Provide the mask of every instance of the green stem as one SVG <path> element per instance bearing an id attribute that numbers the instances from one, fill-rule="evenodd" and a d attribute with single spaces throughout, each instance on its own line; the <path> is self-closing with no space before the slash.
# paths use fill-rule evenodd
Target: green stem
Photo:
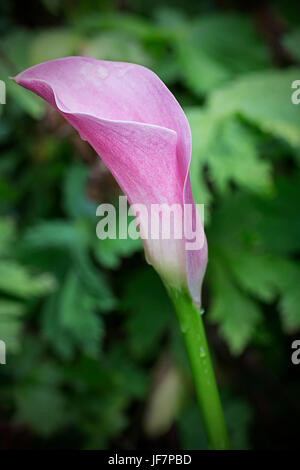
<path id="1" fill-rule="evenodd" d="M 174 304 L 180 325 L 187 351 L 196 391 L 201 411 L 207 438 L 209 448 L 214 449 L 228 449 L 229 445 L 221 404 L 206 338 L 205 332 L 201 315 L 193 303 L 188 293 L 176 291 L 169 288 L 167 289 Z"/>

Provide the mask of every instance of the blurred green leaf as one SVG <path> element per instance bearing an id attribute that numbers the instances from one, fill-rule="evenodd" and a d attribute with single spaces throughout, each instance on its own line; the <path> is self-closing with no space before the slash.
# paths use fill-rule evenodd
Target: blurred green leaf
<path id="1" fill-rule="evenodd" d="M 68 168 L 67 176 L 64 183 L 63 192 L 63 203 L 65 211 L 68 216 L 76 218 L 82 216 L 94 217 L 96 212 L 96 206 L 88 197 L 86 193 L 86 186 L 88 174 L 87 168 L 83 165 L 73 165 Z"/>
<path id="2" fill-rule="evenodd" d="M 38 225 L 33 229 L 27 231 L 23 240 L 23 250 L 43 250 L 56 249 L 63 250 L 68 257 L 65 256 L 65 267 L 70 266 L 77 271 L 82 283 L 86 286 L 87 291 L 98 300 L 99 307 L 105 311 L 111 310 L 116 304 L 116 302 L 109 285 L 103 273 L 93 265 L 92 261 L 89 254 L 89 246 L 90 234 L 87 229 L 86 225 L 80 222 L 74 223 L 62 221 L 56 221 L 52 220 L 51 222 L 45 222 Z"/>
<path id="3" fill-rule="evenodd" d="M 297 28 L 292 31 L 286 34 L 283 39 L 283 44 L 295 59 L 299 62 L 300 60 L 300 52 L 299 48 L 300 40 L 300 28 Z"/>
<path id="4" fill-rule="evenodd" d="M 97 306 L 97 300 L 93 299 L 82 287 L 82 285 L 77 275 L 70 272 L 61 292 L 58 306 L 59 310 L 58 314 L 61 327 L 69 332 L 74 341 L 88 354 L 93 356 L 97 356 L 100 339 L 103 335 L 103 331 L 102 322 L 100 316 L 96 314 L 95 310 Z"/>
<path id="5" fill-rule="evenodd" d="M 31 249 L 55 248 L 60 247 L 72 251 L 72 250 L 76 251 L 84 242 L 80 236 L 80 232 L 76 230 L 76 225 L 75 223 L 63 220 L 50 220 L 52 221 L 43 222 L 28 229 L 25 234 L 23 240 L 24 247 L 28 250 Z"/>
<path id="6" fill-rule="evenodd" d="M 0 256 L 7 256 L 9 253 L 11 246 L 14 242 L 16 237 L 15 229 L 15 225 L 13 219 L 9 218 L 0 218 Z"/>
<path id="7" fill-rule="evenodd" d="M 223 123 L 209 150 L 208 159 L 208 163 L 211 173 L 211 178 L 219 190 L 224 191 L 229 182 L 232 181 L 241 186 L 259 193 L 269 193 L 271 188 L 271 167 L 269 162 L 262 160 L 259 156 L 255 139 L 242 124 L 235 120 L 230 120 Z"/>
<path id="8" fill-rule="evenodd" d="M 130 35 L 117 31 L 109 31 L 93 37 L 87 41 L 84 47 L 84 52 L 87 56 L 102 60 L 107 60 L 131 62 L 150 67 L 153 65 L 153 59 L 147 52 L 142 43 Z"/>
<path id="9" fill-rule="evenodd" d="M 187 87 L 191 89 L 196 94 L 201 96 L 205 93 L 212 90 L 217 86 L 229 80 L 231 76 L 230 72 L 220 64 L 215 61 L 208 55 L 196 46 L 192 38 L 185 39 L 179 38 L 176 47 L 177 55 L 177 59 L 180 66 L 181 74 Z"/>
<path id="10" fill-rule="evenodd" d="M 2 260 L 0 263 L 0 290 L 8 294 L 19 297 L 26 298 L 43 295 L 53 291 L 56 287 L 55 279 L 49 274 L 45 273 L 33 276 L 26 268 L 13 261 L 6 261 Z"/>
<path id="11" fill-rule="evenodd" d="M 42 436 L 47 437 L 51 435 L 59 430 L 68 423 L 68 417 L 66 411 L 66 401 L 64 395 L 58 389 L 45 384 L 31 383 L 33 384 L 25 384 L 18 387 L 15 393 L 16 405 L 16 419 L 29 425 L 33 430 L 33 431 Z"/>
<path id="12" fill-rule="evenodd" d="M 177 427 L 178 427 L 179 436 L 181 444 L 183 450 L 202 450 L 207 449 L 207 442 L 204 428 L 201 415 L 199 408 L 198 403 L 194 402 L 185 408 L 179 418 Z"/>
<path id="13" fill-rule="evenodd" d="M 22 28 L 16 28 L 8 34 L 2 38 L 1 43 L 1 49 L 3 52 L 1 59 L 1 66 L 5 67 L 9 75 L 13 75 L 20 72 L 28 66 L 29 58 L 28 52 L 29 50 L 29 46 L 33 36 L 32 32 Z"/>
<path id="14" fill-rule="evenodd" d="M 76 18 L 76 27 L 81 31 L 87 32 L 89 33 L 109 30 L 122 32 L 133 36 L 134 37 L 145 40 L 158 40 L 162 41 L 169 38 L 169 33 L 164 29 L 159 27 L 139 16 L 126 13 L 121 14 L 116 12 L 112 13 L 104 13 L 100 15 L 90 14 L 82 16 L 80 19 Z"/>
<path id="15" fill-rule="evenodd" d="M 133 240 L 129 238 L 125 239 L 118 239 L 112 239 L 98 240 L 95 244 L 95 255 L 100 263 L 105 267 L 112 269 L 120 268 L 122 257 L 129 257 L 137 251 L 141 250 L 141 240 Z"/>
<path id="16" fill-rule="evenodd" d="M 216 119 L 223 119 L 228 116 L 233 115 L 241 115 L 250 122 L 258 126 L 262 131 L 284 139 L 292 145 L 296 147 L 300 145 L 300 116 L 299 107 L 293 104 L 291 100 L 292 89 L 291 86 L 292 82 L 300 77 L 300 68 L 292 68 L 287 70 L 268 70 L 243 76 L 230 84 L 213 92 L 209 100 L 209 110 L 215 115 Z"/>
<path id="17" fill-rule="evenodd" d="M 213 114 L 203 111 L 203 108 L 188 108 L 187 112 L 190 122 L 193 139 L 193 150 L 191 168 L 191 182 L 197 202 L 206 203 L 211 200 L 203 177 L 203 169 L 208 166 L 208 174 L 211 181 L 221 193 L 229 188 L 230 183 L 234 183 L 255 192 L 267 195 L 272 191 L 271 167 L 270 163 L 260 157 L 256 138 L 245 125 L 235 118 L 228 118 L 220 122 Z"/>
<path id="18" fill-rule="evenodd" d="M 250 427 L 253 421 L 253 415 L 252 410 L 248 403 L 237 397 L 230 398 L 232 399 L 224 401 L 224 410 L 225 420 L 227 424 L 231 448 L 233 450 L 247 450 L 251 448 L 250 439 Z"/>
<path id="19" fill-rule="evenodd" d="M 116 388 L 123 391 L 126 395 L 140 400 L 143 399 L 148 389 L 148 384 L 149 380 L 144 370 L 133 363 L 132 359 L 127 353 L 125 348 L 120 345 L 115 345 L 107 354 L 105 365 L 107 369 L 111 371 Z"/>
<path id="20" fill-rule="evenodd" d="M 298 216 L 300 191 L 300 176 L 299 171 L 293 171 L 293 174 L 288 177 L 281 177 L 276 179 L 276 186 L 274 195 L 272 199 L 261 202 L 257 206 L 259 213 L 257 216 L 257 224 L 263 247 L 272 252 L 280 254 L 292 254 L 297 252 L 300 247 L 300 220 Z"/>
<path id="21" fill-rule="evenodd" d="M 0 299 L 0 334 L 1 340 L 5 341 L 6 346 L 7 350 L 15 353 L 20 350 L 20 336 L 21 330 L 23 325 L 21 319 L 25 311 L 25 306 L 21 303 L 9 300 Z"/>
<path id="22" fill-rule="evenodd" d="M 6 84 L 7 96 L 8 94 L 7 100 L 12 99 L 15 103 L 15 104 L 34 118 L 39 119 L 43 115 L 44 109 L 44 105 L 41 99 L 32 93 L 12 82 L 9 78 L 14 76 L 29 66 L 30 64 L 28 52 L 32 34 L 28 31 L 20 29 L 16 31 L 13 31 L 2 39 L 0 48 L 1 52 L 0 61 L 0 78 L 4 80 Z"/>
<path id="23" fill-rule="evenodd" d="M 291 264 L 286 265 L 285 269 L 282 273 L 281 292 L 281 297 L 279 302 L 279 306 L 283 325 L 284 329 L 289 333 L 297 332 L 300 328 L 300 308 L 299 304 L 300 296 L 299 291 L 300 273 L 300 269 L 298 264 Z"/>
<path id="24" fill-rule="evenodd" d="M 29 50 L 29 65 L 34 65 L 46 61 L 58 58 L 75 55 L 78 49 L 81 39 L 74 31 L 63 28 L 54 28 L 52 29 L 36 32 L 31 42 Z"/>
<path id="25" fill-rule="evenodd" d="M 217 322 L 221 334 L 227 342 L 230 349 L 233 354 L 237 354 L 241 353 L 249 342 L 253 337 L 255 331 L 261 326 L 262 318 L 262 313 L 258 305 L 249 297 L 238 288 L 229 277 L 227 272 L 221 264 L 214 263 L 210 268 L 210 274 L 212 294 L 212 303 L 209 314 L 210 321 Z"/>
<path id="26" fill-rule="evenodd" d="M 237 74 L 249 72 L 254 69 L 262 69 L 270 64 L 266 47 L 260 41 L 253 25 L 246 16 L 230 13 L 222 13 L 203 16 L 192 23 L 187 29 L 187 35 L 177 39 L 178 60 L 181 67 L 183 77 L 188 87 L 195 93 L 201 96 L 230 80 Z"/>
<path id="27" fill-rule="evenodd" d="M 99 311 L 103 304 L 107 302 L 106 297 L 101 303 L 101 298 L 92 295 L 85 285 L 81 282 L 79 274 L 75 272 L 68 272 L 58 295 L 49 298 L 44 310 L 42 318 L 42 328 L 44 336 L 52 345 L 55 350 L 64 358 L 70 358 L 74 356 L 77 348 L 89 355 L 96 358 L 100 351 L 101 341 L 103 337 L 103 322 Z"/>
<path id="28" fill-rule="evenodd" d="M 121 264 L 122 258 L 126 258 L 131 256 L 138 251 L 142 250 L 142 243 L 140 238 L 135 240 L 128 237 L 126 239 L 122 239 L 118 238 L 107 238 L 103 240 L 96 239 L 94 245 L 94 253 L 96 258 L 103 266 L 108 268 L 113 269 L 119 268 Z M 117 215 L 116 230 L 117 237 L 119 232 L 119 218 L 116 210 Z M 133 216 L 127 216 L 127 223 L 128 227 L 133 220 Z"/>
<path id="29" fill-rule="evenodd" d="M 128 312 L 126 323 L 126 328 L 128 335 L 129 346 L 134 354 L 139 358 L 151 357 L 158 347 L 162 336 L 166 331 L 174 314 L 172 306 L 157 275 L 150 269 L 144 269 L 129 277 L 122 287 L 122 308 Z"/>
<path id="30" fill-rule="evenodd" d="M 243 289 L 247 290 L 249 294 L 266 302 L 274 301 L 278 295 L 280 295 L 279 308 L 282 318 L 284 328 L 290 332 L 296 331 L 300 326 L 300 311 L 299 302 L 300 298 L 298 286 L 300 281 L 300 269 L 297 264 L 287 259 L 265 254 L 257 253 L 250 251 L 244 252 L 236 251 L 230 258 L 230 269 L 233 273 Z"/>

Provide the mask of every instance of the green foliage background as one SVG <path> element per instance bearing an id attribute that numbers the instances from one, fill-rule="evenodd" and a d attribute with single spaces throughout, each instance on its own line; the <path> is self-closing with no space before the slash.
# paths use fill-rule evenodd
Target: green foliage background
<path id="1" fill-rule="evenodd" d="M 291 364 L 291 343 L 300 333 L 300 215 L 300 107 L 291 103 L 291 83 L 300 78 L 300 9 L 296 2 L 274 2 L 251 9 L 245 2 L 181 1 L 168 2 L 118 1 L 42 1 L 24 3 L 8 2 L 0 6 L 0 76 L 7 86 L 7 105 L 0 105 L 0 338 L 7 343 L 7 365 L 0 367 L 0 448 L 73 448 L 106 449 L 164 448 L 203 449 L 206 445 L 184 350 L 172 307 L 156 274 L 146 265 L 139 241 L 109 240 L 101 241 L 96 238 L 96 206 L 101 202 L 116 201 L 120 191 L 100 160 L 61 118 L 40 100 L 7 78 L 41 61 L 69 55 L 87 55 L 100 59 L 130 61 L 150 67 L 163 79 L 185 109 L 194 135 L 191 176 L 195 201 L 206 204 L 206 229 L 209 245 L 209 266 L 204 288 L 205 319 L 214 358 L 233 449 L 295 447 L 299 417 L 299 369 Z"/>

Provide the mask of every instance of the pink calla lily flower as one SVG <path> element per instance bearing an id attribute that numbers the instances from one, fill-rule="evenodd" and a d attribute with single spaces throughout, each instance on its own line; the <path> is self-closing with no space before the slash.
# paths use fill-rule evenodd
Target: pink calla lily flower
<path id="1" fill-rule="evenodd" d="M 139 65 L 96 60 L 83 57 L 68 57 L 39 64 L 26 70 L 13 79 L 20 85 L 32 91 L 50 103 L 90 144 L 101 157 L 116 179 L 131 204 L 180 204 L 183 209 L 183 216 L 186 220 L 185 204 L 193 205 L 192 218 L 197 217 L 190 184 L 189 169 L 191 154 L 191 133 L 187 119 L 181 107 L 166 86 L 152 71 Z M 207 263 L 207 245 L 203 232 L 202 237 L 203 242 L 200 248 L 193 250 L 186 249 L 186 239 L 157 240 L 145 239 L 143 243 L 148 261 L 153 265 L 166 283 L 175 288 L 188 288 L 195 305 L 200 306 L 201 286 Z"/>
<path id="2" fill-rule="evenodd" d="M 59 112 L 99 154 L 116 179 L 128 199 L 137 220 L 147 259 L 158 272 L 166 286 L 176 311 L 186 346 L 209 446 L 213 449 L 228 449 L 228 441 L 222 409 L 211 361 L 202 320 L 199 310 L 201 298 L 201 287 L 207 264 L 207 245 L 202 225 L 193 200 L 189 175 L 189 168 L 191 156 L 191 132 L 186 116 L 177 101 L 160 79 L 151 71 L 135 64 L 100 61 L 83 57 L 70 57 L 42 63 L 28 69 L 13 78 L 17 83 L 41 96 Z M 175 204 L 181 210 L 173 212 L 174 224 L 185 228 L 179 238 L 174 229 L 168 238 L 143 236 L 149 229 L 149 215 L 140 217 L 140 213 L 133 208 L 138 205 L 152 212 L 153 205 L 160 206 L 164 205 L 171 209 Z M 164 235 L 160 227 L 160 221 L 156 218 L 154 225 L 160 235 Z"/>

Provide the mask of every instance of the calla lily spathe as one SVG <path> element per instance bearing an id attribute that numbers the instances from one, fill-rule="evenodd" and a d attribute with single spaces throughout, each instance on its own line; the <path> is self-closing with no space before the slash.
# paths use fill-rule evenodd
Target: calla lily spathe
<path id="1" fill-rule="evenodd" d="M 191 155 L 191 132 L 186 116 L 177 101 L 161 80 L 151 70 L 135 64 L 95 60 L 91 58 L 79 57 L 68 57 L 39 64 L 26 70 L 13 79 L 20 85 L 36 93 L 57 109 L 101 157 L 116 179 L 131 204 L 180 204 L 184 211 L 184 204 L 194 204 L 191 189 L 189 174 L 189 167 Z M 187 286 L 194 301 L 199 307 L 201 286 L 207 263 L 207 244 L 203 233 L 203 246 L 196 250 L 186 250 L 185 240 L 143 240 L 147 258 L 165 281 L 174 287 Z"/>

